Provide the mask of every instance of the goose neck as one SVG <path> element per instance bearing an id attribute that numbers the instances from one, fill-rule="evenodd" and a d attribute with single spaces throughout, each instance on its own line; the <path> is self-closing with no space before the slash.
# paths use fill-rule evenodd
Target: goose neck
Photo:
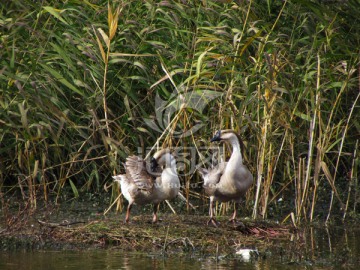
<path id="1" fill-rule="evenodd" d="M 242 160 L 241 147 L 238 139 L 237 138 L 235 139 L 230 140 L 230 144 L 232 145 L 232 154 L 230 158 L 229 162 L 235 160 L 241 163 L 242 163 Z"/>

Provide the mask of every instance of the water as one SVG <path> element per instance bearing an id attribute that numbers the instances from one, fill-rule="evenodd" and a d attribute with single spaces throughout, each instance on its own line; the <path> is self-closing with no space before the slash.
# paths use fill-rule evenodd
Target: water
<path id="1" fill-rule="evenodd" d="M 246 260 L 233 254 L 218 254 L 218 260 L 215 255 L 185 254 L 172 254 L 165 256 L 158 254 L 149 254 L 127 253 L 115 249 L 101 250 L 69 251 L 30 251 L 0 252 L 0 269 L 55 269 L 170 269 L 178 270 L 187 269 L 245 269 L 249 270 L 270 269 L 278 269 L 282 270 L 289 269 L 295 270 L 300 269 L 359 269 L 360 261 L 360 229 L 357 225 L 350 228 L 340 226 L 328 229 L 324 228 L 309 228 L 297 235 L 291 240 L 279 240 L 259 239 L 259 247 L 261 242 L 267 241 L 273 244 L 259 250 L 260 255 Z"/>
<path id="2" fill-rule="evenodd" d="M 51 269 L 53 270 L 62 269 L 125 269 L 130 270 L 145 269 L 166 269 L 170 270 L 201 269 L 260 269 L 267 268 L 271 265 L 262 261 L 257 260 L 249 262 L 243 262 L 239 260 L 232 259 L 228 260 L 221 260 L 217 262 L 214 258 L 210 258 L 204 259 L 187 257 L 181 258 L 174 257 L 164 258 L 160 256 L 153 256 L 142 254 L 115 252 L 117 251 L 101 251 L 67 252 L 43 252 L 38 251 L 34 252 L 23 252 L 0 254 L 0 269 Z M 288 269 L 294 269 L 292 264 Z M 285 264 L 283 269 L 287 269 Z"/>

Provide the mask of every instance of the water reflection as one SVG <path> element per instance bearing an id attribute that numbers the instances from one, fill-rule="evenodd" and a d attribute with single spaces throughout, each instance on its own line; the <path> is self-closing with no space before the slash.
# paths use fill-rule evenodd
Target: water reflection
<path id="1" fill-rule="evenodd" d="M 279 241 L 270 248 L 259 249 L 260 256 L 246 261 L 232 254 L 221 254 L 217 260 L 213 257 L 196 254 L 182 254 L 178 256 L 173 254 L 167 258 L 157 254 L 148 254 L 126 253 L 116 250 L 66 251 L 36 251 L 0 252 L 0 269 L 72 269 L 124 269 L 128 270 L 147 269 L 167 269 L 171 270 L 194 269 L 217 269 L 222 270 L 237 269 L 258 270 L 279 269 L 283 270 L 290 269 L 294 270 L 301 269 L 358 269 L 360 262 L 360 228 L 346 228 L 342 227 L 322 228 L 315 228 L 311 227 L 301 232 L 293 235 L 291 240 L 273 240 L 259 239 L 258 246 L 263 241 Z"/>
<path id="2" fill-rule="evenodd" d="M 357 269 L 360 262 L 360 228 L 356 227 L 351 228 L 347 228 L 343 226 L 339 226 L 329 228 L 325 227 L 319 228 L 310 227 L 293 236 L 293 238 L 290 243 L 286 242 L 281 243 L 280 248 L 275 248 L 280 255 L 280 259 L 282 263 L 304 265 L 316 267 L 314 269 L 327 269 L 331 269 L 336 266 L 346 269 Z"/>

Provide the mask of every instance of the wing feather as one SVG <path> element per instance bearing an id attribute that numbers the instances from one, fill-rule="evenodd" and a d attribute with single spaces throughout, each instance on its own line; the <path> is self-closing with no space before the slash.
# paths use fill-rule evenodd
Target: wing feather
<path id="1" fill-rule="evenodd" d="M 224 162 L 219 164 L 213 168 L 209 170 L 207 169 L 200 168 L 199 171 L 202 176 L 204 180 L 204 184 L 203 186 L 205 190 L 205 191 L 208 195 L 212 195 L 215 193 L 216 187 L 220 180 L 222 175 L 223 175 L 226 167 L 227 162 Z"/>
<path id="2" fill-rule="evenodd" d="M 126 159 L 126 172 L 130 179 L 136 184 L 139 189 L 149 191 L 152 189 L 154 185 L 155 179 L 154 175 L 150 174 L 147 169 L 147 165 L 145 161 L 140 157 L 136 156 L 131 156 Z"/>

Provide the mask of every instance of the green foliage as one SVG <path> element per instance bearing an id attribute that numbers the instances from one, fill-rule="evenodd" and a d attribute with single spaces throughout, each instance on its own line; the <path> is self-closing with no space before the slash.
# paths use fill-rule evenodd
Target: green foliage
<path id="1" fill-rule="evenodd" d="M 55 191 L 58 195 L 64 186 L 70 184 L 75 196 L 81 195 L 80 190 L 99 191 L 112 175 L 122 170 L 120 163 L 129 154 L 140 148 L 152 146 L 162 134 L 160 144 L 178 146 L 199 145 L 218 128 L 235 128 L 247 143 L 246 158 L 257 182 L 248 196 L 248 201 L 253 207 L 253 216 L 261 215 L 266 217 L 269 204 L 276 205 L 279 198 L 284 198 L 298 219 L 314 217 L 319 195 L 327 197 L 326 204 L 330 212 L 333 202 L 342 205 L 349 201 L 356 212 L 357 192 L 350 188 L 357 184 L 355 146 L 360 132 L 358 103 L 359 93 L 359 58 L 360 38 L 358 1 L 316 1 L 304 0 L 270 1 L 225 1 L 112 1 L 110 6 L 107 1 L 14 1 L 1 3 L 0 136 L 0 190 L 15 186 L 27 190 L 30 201 L 35 206 L 38 193 L 48 200 L 48 193 Z M 181 109 L 171 116 L 175 130 L 189 130 L 198 121 L 208 121 L 207 125 L 192 136 L 179 139 L 166 132 L 160 134 L 145 125 L 144 120 L 155 115 L 154 101 L 157 94 L 166 101 L 175 90 L 187 93 L 212 90 L 223 94 L 202 112 L 197 112 L 189 108 Z M 183 180 L 185 184 L 196 180 L 187 176 Z M 339 179 L 348 179 L 347 184 L 335 180 Z M 346 178 L 351 171 L 353 176 Z"/>

